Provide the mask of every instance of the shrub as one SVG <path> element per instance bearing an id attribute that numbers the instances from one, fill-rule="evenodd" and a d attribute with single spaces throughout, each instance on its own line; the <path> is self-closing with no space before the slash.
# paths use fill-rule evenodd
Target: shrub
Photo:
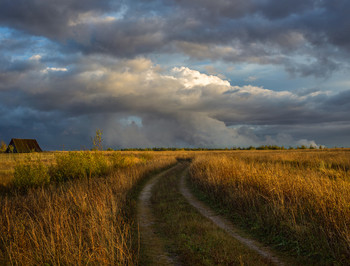
<path id="1" fill-rule="evenodd" d="M 6 151 L 7 147 L 6 143 L 3 141 L 1 141 L 0 148 L 0 153 L 4 153 Z"/>
<path id="2" fill-rule="evenodd" d="M 56 155 L 56 165 L 51 167 L 51 175 L 53 180 L 58 181 L 65 181 L 73 179 L 82 178 L 88 178 L 100 176 L 108 174 L 109 168 L 107 160 L 102 153 L 98 152 L 87 152 L 70 152 Z"/>
<path id="3" fill-rule="evenodd" d="M 9 145 L 8 147 L 9 153 L 13 153 L 14 151 L 14 146 L 13 145 Z"/>
<path id="4" fill-rule="evenodd" d="M 42 185 L 47 184 L 50 182 L 50 177 L 48 169 L 48 167 L 41 162 L 39 158 L 34 162 L 28 160 L 24 162 L 21 162 L 16 165 L 14 171 L 15 169 L 13 183 L 16 187 L 22 188 L 25 188 L 31 186 L 38 186 Z"/>

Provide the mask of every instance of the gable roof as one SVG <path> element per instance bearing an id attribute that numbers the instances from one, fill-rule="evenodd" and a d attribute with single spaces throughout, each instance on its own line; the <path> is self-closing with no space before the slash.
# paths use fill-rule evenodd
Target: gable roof
<path id="1" fill-rule="evenodd" d="M 14 149 L 13 150 L 14 153 L 21 153 L 38 152 L 42 152 L 42 150 L 39 145 L 35 139 L 18 139 L 12 138 L 8 146 L 12 145 Z M 10 152 L 9 148 L 7 148 L 6 152 Z"/>

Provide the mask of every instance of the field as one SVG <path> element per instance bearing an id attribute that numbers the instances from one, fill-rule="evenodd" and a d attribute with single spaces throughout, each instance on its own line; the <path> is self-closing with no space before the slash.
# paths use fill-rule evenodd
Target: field
<path id="1" fill-rule="evenodd" d="M 342 149 L 325 150 L 251 151 L 226 151 L 90 152 L 59 152 L 35 154 L 0 154 L 0 264 L 36 265 L 41 264 L 56 265 L 63 264 L 144 265 L 152 261 L 151 253 L 141 240 L 143 236 L 137 218 L 138 195 L 150 178 L 172 166 L 177 165 L 169 174 L 163 174 L 152 190 L 151 205 L 155 225 L 153 229 L 165 251 L 176 256 L 177 260 L 186 265 L 238 264 L 270 263 L 233 240 L 199 215 L 197 211 L 190 207 L 179 191 L 180 176 L 185 175 L 188 185 L 196 196 L 234 224 L 246 235 L 253 238 L 269 247 L 288 264 L 330 264 L 349 265 L 350 248 L 350 150 Z M 223 242 L 226 248 L 220 248 Z"/>
<path id="2" fill-rule="evenodd" d="M 70 264 L 136 264 L 138 250 L 137 245 L 133 245 L 131 230 L 134 224 L 132 211 L 135 204 L 131 197 L 132 189 L 144 178 L 152 173 L 175 163 L 175 156 L 167 154 L 158 154 L 154 156 L 147 153 L 137 154 L 117 155 L 106 152 L 100 155 L 105 158 L 112 169 L 104 176 L 92 178 L 83 178 L 68 180 L 64 182 L 53 182 L 42 186 L 17 189 L 13 188 L 5 189 L 0 197 L 0 264 L 6 264 L 37 265 L 46 263 L 50 265 Z M 24 155 L 1 155 L 5 164 L 11 168 L 23 162 L 35 164 L 38 159 L 49 165 L 56 163 L 55 156 L 62 156 L 62 154 L 47 154 L 41 155 L 36 154 Z M 5 184 L 9 187 L 9 181 L 7 175 Z M 67 152 L 63 156 L 68 156 Z"/>
<path id="3" fill-rule="evenodd" d="M 350 256 L 350 155 L 349 151 L 321 151 L 289 152 L 258 152 L 226 154 L 218 156 L 206 155 L 197 157 L 191 165 L 190 174 L 191 181 L 197 189 L 204 193 L 212 203 L 216 203 L 227 212 L 231 218 L 268 243 L 282 250 L 287 250 L 294 255 L 317 260 L 321 263 L 348 263 Z"/>

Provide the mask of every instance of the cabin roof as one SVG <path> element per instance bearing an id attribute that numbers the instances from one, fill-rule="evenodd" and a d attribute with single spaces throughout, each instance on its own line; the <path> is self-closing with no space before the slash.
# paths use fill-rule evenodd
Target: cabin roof
<path id="1" fill-rule="evenodd" d="M 11 144 L 14 148 L 13 152 L 21 153 L 38 152 L 42 152 L 42 150 L 39 145 L 37 141 L 34 139 L 22 139 L 12 138 L 9 144 L 10 146 Z M 7 152 L 9 152 L 9 148 L 8 147 Z"/>

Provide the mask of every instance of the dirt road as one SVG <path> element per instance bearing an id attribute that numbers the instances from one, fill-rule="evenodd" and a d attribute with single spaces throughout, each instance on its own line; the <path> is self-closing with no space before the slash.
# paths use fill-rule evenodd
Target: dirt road
<path id="1" fill-rule="evenodd" d="M 141 242 L 141 260 L 144 265 L 180 265 L 176 257 L 172 256 L 165 250 L 163 242 L 156 234 L 156 221 L 153 215 L 150 199 L 152 194 L 152 188 L 160 178 L 166 178 L 167 175 L 173 174 L 181 168 L 184 169 L 187 167 L 180 163 L 167 170 L 151 178 L 145 186 L 139 195 L 137 212 L 139 227 Z M 181 193 L 193 207 L 197 209 L 203 216 L 210 220 L 216 225 L 227 232 L 230 235 L 242 243 L 250 249 L 254 251 L 275 265 L 284 265 L 284 263 L 266 247 L 259 243 L 242 235 L 239 230 L 237 230 L 233 224 L 225 218 L 217 214 L 209 207 L 194 197 L 186 185 L 185 178 L 187 171 L 179 171 L 182 173 L 179 177 L 179 187 Z"/>
<path id="2" fill-rule="evenodd" d="M 142 260 L 144 264 L 153 265 L 173 265 L 177 264 L 174 260 L 165 250 L 161 239 L 156 235 L 155 230 L 155 219 L 152 213 L 150 198 L 151 196 L 151 191 L 155 183 L 162 177 L 166 175 L 170 172 L 175 170 L 180 165 L 175 165 L 175 166 L 151 178 L 144 187 L 139 195 L 137 213 L 139 228 L 141 247 L 141 254 Z"/>
<path id="3" fill-rule="evenodd" d="M 195 198 L 187 187 L 185 180 L 185 175 L 183 174 L 180 179 L 180 190 L 183 196 L 187 199 L 190 204 L 194 207 L 204 216 L 212 221 L 216 225 L 224 230 L 236 239 L 251 249 L 255 251 L 262 256 L 266 258 L 276 265 L 284 265 L 269 249 L 263 246 L 259 243 L 251 239 L 246 238 L 239 234 L 237 230 L 232 223 L 222 216 L 218 215 L 209 207 Z"/>

